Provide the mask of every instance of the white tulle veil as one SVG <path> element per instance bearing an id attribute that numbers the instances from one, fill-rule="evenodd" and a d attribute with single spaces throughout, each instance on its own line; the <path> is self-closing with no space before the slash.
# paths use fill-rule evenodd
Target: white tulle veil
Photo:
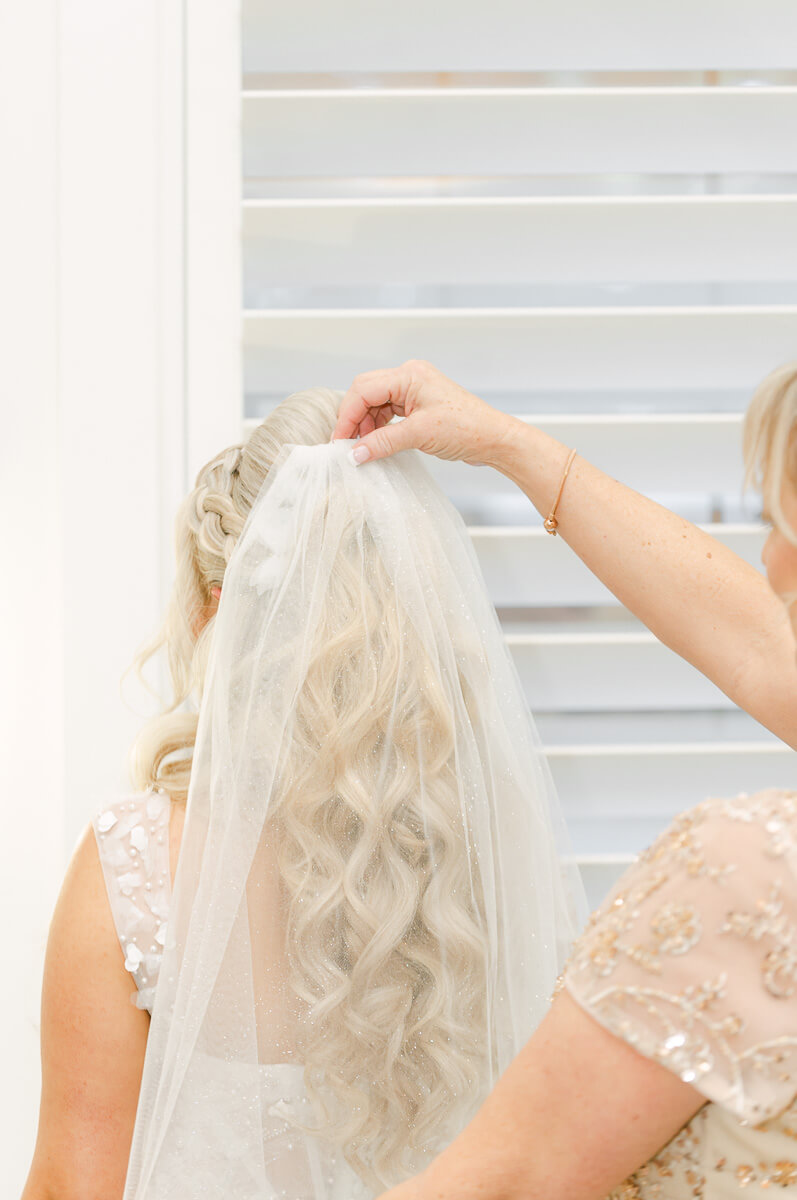
<path id="1" fill-rule="evenodd" d="M 357 468 L 350 460 L 351 442 L 284 446 L 258 495 L 226 570 L 199 719 L 180 856 L 149 1037 L 124 1200 L 225 1199 L 356 1200 L 374 1195 L 423 1168 L 467 1122 L 542 1016 L 585 907 L 580 879 L 561 859 L 567 849 L 552 780 L 465 526 L 413 450 Z"/>

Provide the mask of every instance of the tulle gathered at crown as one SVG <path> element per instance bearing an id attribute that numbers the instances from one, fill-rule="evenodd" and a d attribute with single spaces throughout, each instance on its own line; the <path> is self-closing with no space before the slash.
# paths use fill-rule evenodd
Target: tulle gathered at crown
<path id="1" fill-rule="evenodd" d="M 145 1066 L 124 1200 L 224 1196 L 305 1199 L 370 1197 L 422 1168 L 464 1125 L 541 1018 L 585 908 L 577 873 L 562 866 L 563 831 L 550 774 L 463 522 L 412 450 L 361 468 L 350 463 L 350 442 L 284 448 L 260 491 L 227 567 L 201 706 L 183 839 Z"/>

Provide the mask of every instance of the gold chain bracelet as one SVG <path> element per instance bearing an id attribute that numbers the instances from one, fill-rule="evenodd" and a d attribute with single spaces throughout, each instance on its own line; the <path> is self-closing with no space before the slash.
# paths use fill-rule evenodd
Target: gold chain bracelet
<path id="1" fill-rule="evenodd" d="M 556 516 L 556 510 L 560 502 L 564 487 L 569 471 L 577 453 L 576 449 L 572 449 L 568 458 L 562 477 L 556 498 L 549 514 L 544 521 L 544 527 L 549 534 L 556 535 L 558 523 Z"/>

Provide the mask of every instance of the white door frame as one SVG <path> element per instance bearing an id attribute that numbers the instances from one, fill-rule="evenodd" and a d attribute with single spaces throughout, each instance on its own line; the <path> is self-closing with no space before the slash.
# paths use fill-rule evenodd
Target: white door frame
<path id="1" fill-rule="evenodd" d="M 49 922 L 68 858 L 92 810 L 127 790 L 126 749 L 153 703 L 131 679 L 120 697 L 119 681 L 136 648 L 160 621 L 172 576 L 174 511 L 202 462 L 241 435 L 243 410 L 240 351 L 240 0 L 191 5 L 184 0 L 147 0 L 133 10 L 115 0 L 32 0 L 0 15 L 0 132 L 4 165 L 19 188 L 3 190 L 4 328 L 13 328 L 0 365 L 3 512 L 18 514 L 6 527 L 12 566 L 2 602 L 2 661 L 14 685 L 5 687 L 3 758 L 7 824 L 0 855 L 7 979 L 1 1052 L 14 1087 L 0 1103 L 5 1178 L 11 1195 L 21 1192 L 33 1152 L 39 1098 L 39 1011 L 42 961 Z"/>

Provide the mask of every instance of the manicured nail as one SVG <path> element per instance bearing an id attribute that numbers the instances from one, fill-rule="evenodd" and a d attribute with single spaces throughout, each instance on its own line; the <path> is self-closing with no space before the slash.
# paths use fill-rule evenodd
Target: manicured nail
<path id="1" fill-rule="evenodd" d="M 358 465 L 366 461 L 371 457 L 369 446 L 362 444 L 351 450 L 351 458 L 354 464 Z"/>

